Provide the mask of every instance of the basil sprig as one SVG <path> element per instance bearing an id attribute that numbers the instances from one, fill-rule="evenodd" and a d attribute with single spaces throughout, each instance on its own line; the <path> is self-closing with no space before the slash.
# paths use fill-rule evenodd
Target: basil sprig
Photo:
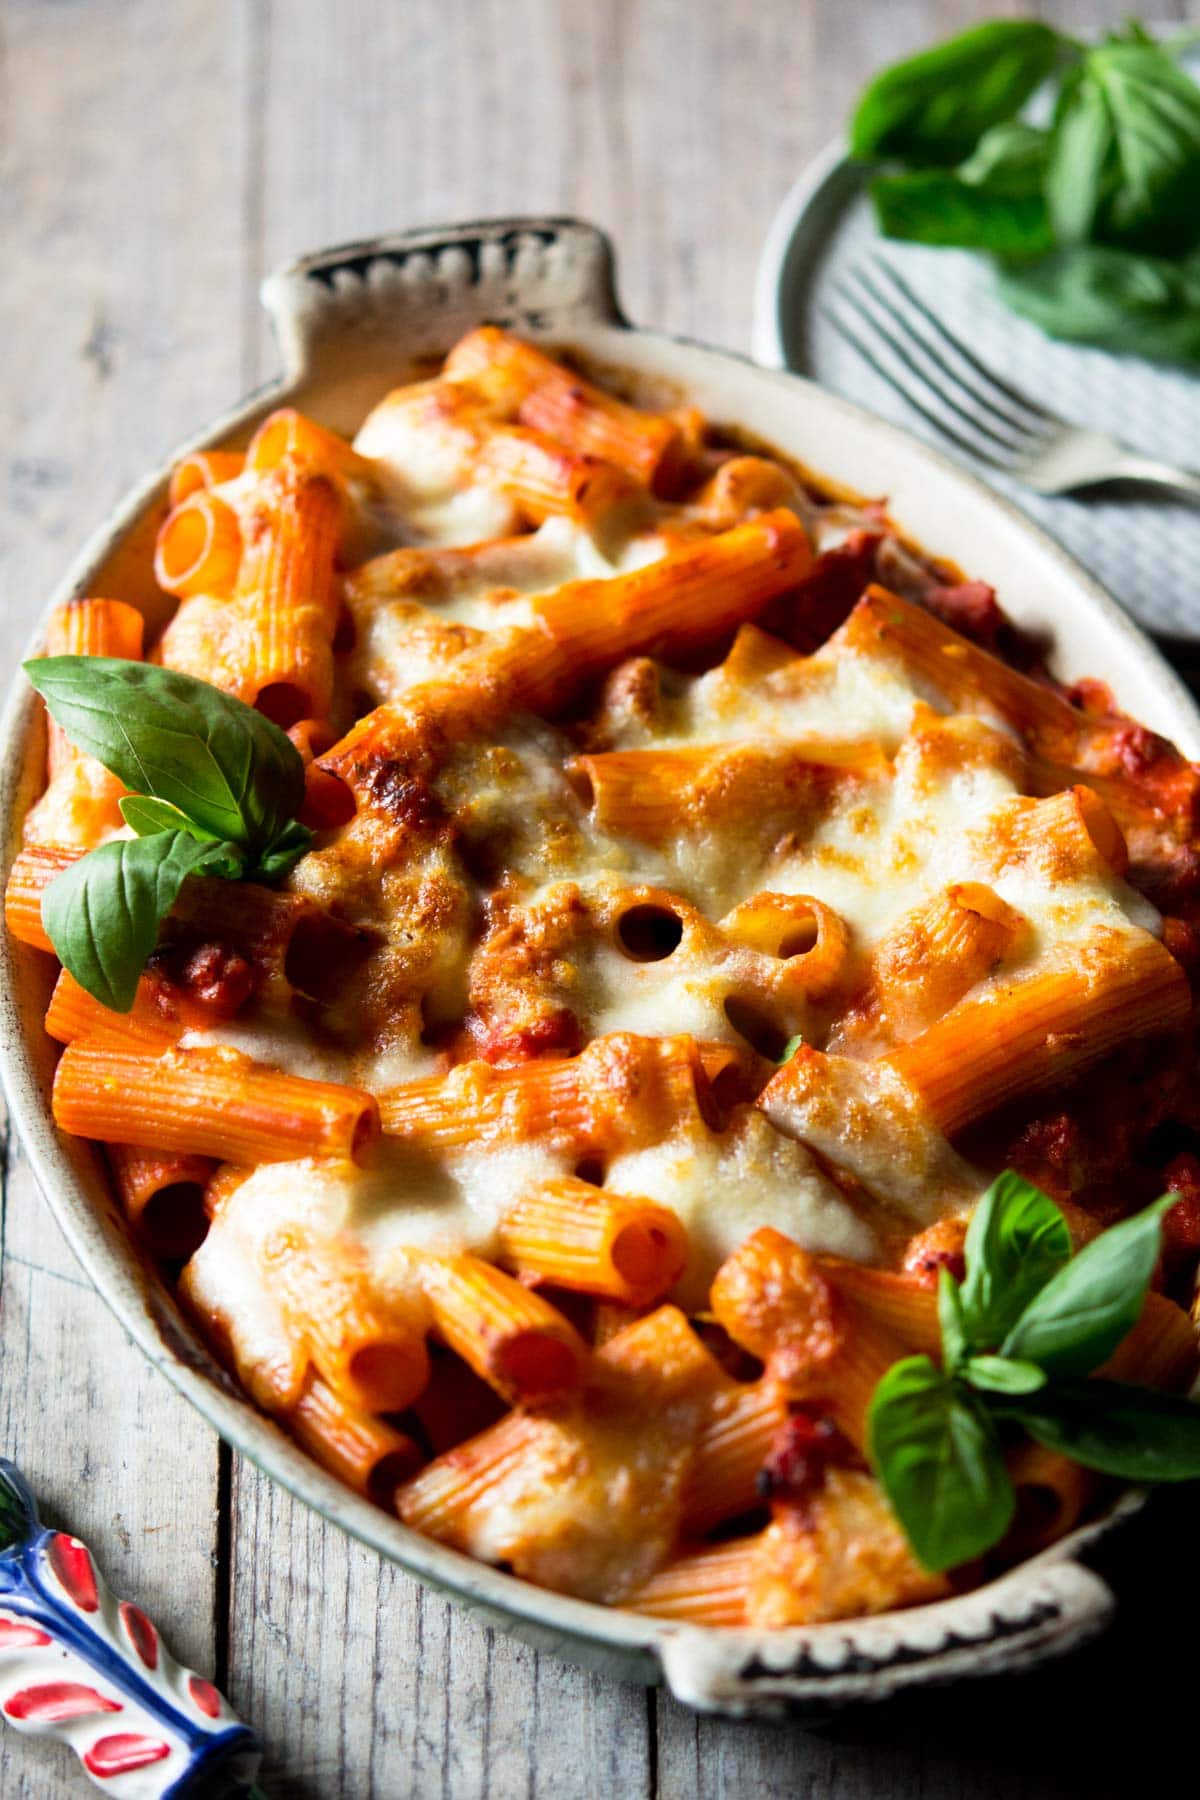
<path id="1" fill-rule="evenodd" d="M 972 1217 L 965 1245 L 966 1274 L 962 1285 L 943 1267 L 937 1292 L 943 1367 L 924 1354 L 907 1358 L 891 1367 L 875 1389 L 868 1415 L 868 1454 L 917 1558 L 928 1570 L 941 1571 L 976 1558 L 1001 1540 L 1013 1519 L 1015 1500 L 1003 1453 L 1005 1428 L 1014 1427 L 1085 1466 L 1126 1480 L 1161 1481 L 1200 1478 L 1200 1407 L 1175 1395 L 1087 1376 L 1109 1358 L 1137 1321 L 1160 1253 L 1163 1214 L 1176 1202 L 1170 1195 L 1102 1234 L 1072 1257 L 1066 1220 L 1048 1196 L 1011 1170 L 994 1181 Z"/>
<path id="2" fill-rule="evenodd" d="M 94 998 L 118 1013 L 131 1009 L 141 973 L 156 941 L 158 930 L 188 874 L 268 881 L 282 877 L 311 844 L 312 833 L 295 819 L 305 794 L 304 762 L 284 732 L 252 708 L 205 682 L 154 665 L 108 658 L 64 656 L 27 661 L 24 670 L 69 740 L 108 768 L 131 792 L 121 800 L 122 817 L 137 836 L 112 841 L 87 854 L 50 882 L 42 897 L 42 920 L 62 964 Z"/>
<path id="3" fill-rule="evenodd" d="M 863 91 L 851 125 L 851 152 L 857 159 L 892 165 L 870 184 L 877 218 L 884 235 L 936 246 L 954 245 L 992 254 L 1000 267 L 1000 297 L 1052 335 L 1167 360 L 1200 362 L 1200 87 L 1176 61 L 1183 42 L 1156 42 L 1135 21 L 1087 46 L 1034 21 L 1001 20 L 984 23 L 879 73 Z M 1037 91 L 1047 91 L 1047 105 L 1036 123 L 1023 115 Z"/>
<path id="4" fill-rule="evenodd" d="M 860 98 L 851 126 L 851 152 L 858 159 L 894 157 L 931 166 L 957 163 L 968 155 L 986 131 L 1014 116 L 1048 76 L 1062 53 L 1062 40 L 1050 26 L 1030 20 L 989 20 L 883 70 L 872 79 Z"/>
<path id="5" fill-rule="evenodd" d="M 1015 1498 L 995 1428 L 981 1396 L 964 1381 L 939 1370 L 928 1355 L 910 1357 L 893 1366 L 877 1387 L 869 1414 L 869 1453 L 892 1506 L 920 1562 L 930 1570 L 943 1570 L 978 1556 L 1003 1536 L 1013 1517 Z"/>

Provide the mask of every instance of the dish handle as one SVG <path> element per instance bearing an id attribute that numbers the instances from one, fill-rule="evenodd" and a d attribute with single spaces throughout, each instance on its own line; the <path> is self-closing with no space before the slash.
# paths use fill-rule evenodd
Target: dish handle
<path id="1" fill-rule="evenodd" d="M 887 1699 L 909 1686 L 947 1683 L 965 1677 L 1018 1669 L 1070 1650 L 1103 1629 L 1115 1609 L 1114 1594 L 1097 1573 L 1072 1559 L 1026 1566 L 975 1592 L 921 1608 L 805 1629 L 768 1632 L 683 1627 L 661 1640 L 663 1676 L 676 1699 L 700 1711 L 739 1716 L 787 1715 L 819 1720 L 850 1704 Z"/>
<path id="2" fill-rule="evenodd" d="M 440 356 L 454 339 L 480 322 L 568 333 L 574 326 L 627 324 L 615 295 L 613 250 L 607 235 L 591 224 L 571 218 L 530 216 L 411 230 L 333 248 L 295 259 L 267 276 L 260 291 L 283 356 L 285 386 L 301 386 L 318 368 L 350 377 L 378 368 L 381 353 L 411 361 Z"/>

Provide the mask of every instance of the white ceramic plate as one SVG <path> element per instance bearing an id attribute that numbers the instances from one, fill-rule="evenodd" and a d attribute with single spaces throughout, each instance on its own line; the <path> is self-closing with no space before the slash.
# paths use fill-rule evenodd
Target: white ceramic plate
<path id="1" fill-rule="evenodd" d="M 1109 432 L 1156 458 L 1200 470 L 1200 375 L 1094 349 L 1054 342 L 1009 311 L 996 297 L 986 259 L 958 251 L 884 241 L 875 226 L 863 169 L 849 161 L 841 142 L 831 145 L 796 182 L 775 216 L 761 255 L 756 284 L 753 343 L 755 357 L 767 366 L 797 370 L 936 444 L 934 431 L 836 331 L 822 312 L 848 267 L 877 253 L 894 263 L 930 307 L 990 367 L 1065 419 Z M 1200 505 L 1146 498 L 1050 498 L 1033 494 L 1008 478 L 985 471 L 988 479 L 1066 547 L 1144 626 L 1159 633 L 1200 641 Z M 1190 65 L 1200 75 L 1200 53 Z"/>
<path id="2" fill-rule="evenodd" d="M 160 621 L 164 605 L 149 570 L 170 467 L 184 448 L 244 444 L 264 414 L 285 400 L 348 432 L 385 390 L 439 356 L 469 327 L 488 319 L 566 347 L 595 367 L 627 370 L 635 391 L 650 400 L 689 397 L 715 420 L 739 424 L 849 487 L 891 494 L 897 518 L 928 548 L 996 584 L 1017 622 L 1049 631 L 1060 673 L 1106 678 L 1127 708 L 1200 754 L 1200 714 L 1150 644 L 1062 551 L 976 481 L 901 433 L 820 388 L 733 357 L 630 328 L 614 301 L 610 246 L 597 230 L 570 220 L 529 218 L 405 234 L 307 257 L 270 278 L 263 291 L 285 356 L 283 378 L 204 430 L 125 500 L 85 549 L 48 605 L 88 591 L 122 595 Z M 6 940 L 0 946 L 1 1067 L 13 1115 L 46 1198 L 89 1275 L 140 1347 L 235 1447 L 318 1511 L 412 1572 L 535 1643 L 626 1678 L 667 1681 L 678 1697 L 700 1708 L 743 1714 L 789 1708 L 806 1714 L 887 1696 L 907 1686 L 1016 1667 L 1067 1648 L 1104 1624 L 1113 1601 L 1103 1582 L 1075 1559 L 1097 1531 L 1138 1503 L 1128 1494 L 1105 1516 L 995 1582 L 959 1598 L 874 1619 L 774 1632 L 689 1628 L 550 1594 L 417 1535 L 332 1480 L 243 1398 L 213 1362 L 164 1286 L 132 1249 L 97 1158 L 87 1144 L 58 1136 L 47 1103 L 54 1048 L 41 1030 L 51 959 Z M 7 824 L 4 874 L 18 844 L 21 820 L 42 779 L 42 732 L 29 688 L 17 683 L 0 726 L 0 806 Z"/>

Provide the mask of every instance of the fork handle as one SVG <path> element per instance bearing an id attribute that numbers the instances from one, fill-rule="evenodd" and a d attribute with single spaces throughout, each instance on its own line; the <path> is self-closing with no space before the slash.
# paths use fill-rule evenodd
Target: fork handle
<path id="1" fill-rule="evenodd" d="M 1126 454 L 1112 467 L 1108 480 L 1136 482 L 1150 488 L 1155 488 L 1200 505 L 1200 474 L 1186 469 L 1133 454 Z"/>

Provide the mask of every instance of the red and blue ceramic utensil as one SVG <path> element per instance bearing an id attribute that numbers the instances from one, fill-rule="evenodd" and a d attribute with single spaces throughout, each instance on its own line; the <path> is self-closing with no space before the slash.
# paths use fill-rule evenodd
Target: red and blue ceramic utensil
<path id="1" fill-rule="evenodd" d="M 86 1546 L 72 1535 L 40 1525 L 32 1492 L 12 1462 L 0 1457 L 0 1715 L 19 1730 L 68 1742 L 93 1781 L 117 1800 L 217 1800 L 217 1796 L 263 1796 L 253 1785 L 260 1759 L 258 1741 L 209 1681 L 176 1662 L 151 1621 L 136 1605 L 113 1596 Z"/>

